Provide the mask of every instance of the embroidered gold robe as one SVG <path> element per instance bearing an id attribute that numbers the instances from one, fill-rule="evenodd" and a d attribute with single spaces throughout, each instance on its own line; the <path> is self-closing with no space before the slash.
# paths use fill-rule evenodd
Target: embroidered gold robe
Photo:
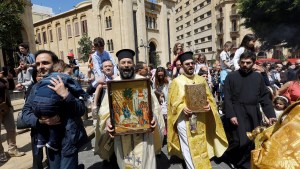
<path id="1" fill-rule="evenodd" d="M 281 119 L 281 117 L 285 117 L 283 121 L 279 120 L 276 124 L 258 135 L 255 140 L 255 148 L 252 152 L 251 167 L 253 169 L 300 169 L 300 107 L 300 101 L 297 101 L 286 109 L 279 119 Z"/>
<path id="2" fill-rule="evenodd" d="M 169 155 L 175 155 L 182 158 L 182 154 L 180 144 L 177 128 L 177 121 L 184 107 L 186 107 L 184 85 L 187 84 L 205 84 L 207 98 L 209 102 L 211 109 L 210 111 L 201 113 L 197 113 L 197 132 L 194 134 L 190 133 L 189 120 L 186 116 L 185 119 L 188 141 L 193 163 L 195 168 L 204 168 L 206 169 L 211 168 L 210 159 L 214 156 L 220 157 L 224 153 L 228 146 L 227 140 L 221 120 L 218 113 L 216 104 L 214 99 L 204 78 L 197 75 L 189 78 L 184 75 L 181 75 L 172 81 L 169 91 L 168 110 L 168 133 L 167 138 L 168 151 Z"/>
<path id="3" fill-rule="evenodd" d="M 105 144 L 104 146 L 100 143 L 102 139 L 106 139 L 108 134 L 105 129 L 106 125 L 106 121 L 110 118 L 108 96 L 106 92 L 101 104 L 99 112 L 99 118 L 97 121 L 95 131 L 95 154 L 99 154 L 101 158 L 105 160 L 109 160 L 110 155 L 114 152 L 117 158 L 117 162 L 120 169 L 156 169 L 156 163 L 155 154 L 160 153 L 162 145 L 163 137 L 163 133 L 165 126 L 161 112 L 159 111 L 160 109 L 158 101 L 153 91 L 151 91 L 152 108 L 153 114 L 156 120 L 157 125 L 153 133 L 141 134 L 133 134 L 122 136 L 115 136 L 113 140 L 114 144 L 110 147 L 106 147 L 110 144 Z M 143 76 L 135 75 L 134 79 L 143 78 Z M 119 76 L 114 80 L 121 80 Z M 109 152 L 104 152 L 103 148 L 104 149 Z M 106 153 L 103 156 L 103 152 Z M 113 148 L 114 150 L 109 149 Z"/>

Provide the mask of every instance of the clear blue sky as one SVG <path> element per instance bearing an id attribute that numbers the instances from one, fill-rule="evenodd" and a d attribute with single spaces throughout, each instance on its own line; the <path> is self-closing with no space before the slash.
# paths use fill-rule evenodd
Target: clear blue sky
<path id="1" fill-rule="evenodd" d="M 31 0 L 32 3 L 38 5 L 49 7 L 51 7 L 53 10 L 54 14 L 58 14 L 69 10 L 73 8 L 73 6 L 74 6 L 81 2 L 86 1 L 84 0 Z"/>

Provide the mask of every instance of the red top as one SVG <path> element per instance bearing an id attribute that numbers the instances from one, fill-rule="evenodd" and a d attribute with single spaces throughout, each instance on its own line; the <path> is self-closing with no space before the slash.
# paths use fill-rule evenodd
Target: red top
<path id="1" fill-rule="evenodd" d="M 288 89 L 287 89 L 290 95 L 291 101 L 290 99 L 291 103 L 294 103 L 300 96 L 300 85 L 298 81 L 292 81 L 291 84 Z"/>

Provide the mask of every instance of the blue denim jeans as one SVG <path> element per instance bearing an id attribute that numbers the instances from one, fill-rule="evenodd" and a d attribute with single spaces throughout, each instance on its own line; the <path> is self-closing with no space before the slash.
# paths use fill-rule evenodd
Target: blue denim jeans
<path id="1" fill-rule="evenodd" d="M 71 155 L 67 156 L 63 156 L 60 151 L 54 151 L 50 149 L 47 150 L 47 154 L 49 165 L 49 169 L 77 169 L 78 165 L 78 152 L 76 152 Z"/>

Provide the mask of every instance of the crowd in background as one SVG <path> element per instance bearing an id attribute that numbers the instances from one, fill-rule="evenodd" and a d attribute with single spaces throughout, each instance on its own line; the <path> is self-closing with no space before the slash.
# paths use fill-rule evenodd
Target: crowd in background
<path id="1" fill-rule="evenodd" d="M 92 97 L 92 115 L 96 118 L 103 96 L 106 91 L 106 82 L 113 79 L 119 75 L 118 66 L 109 52 L 104 49 L 105 44 L 103 39 L 99 37 L 94 39 L 93 46 L 88 63 L 88 71 L 86 76 L 80 70 L 79 62 L 71 52 L 67 55 L 69 63 L 62 63 L 64 71 L 57 69 L 56 72 L 64 72 L 80 83 L 84 82 L 88 84 L 87 93 Z M 244 38 L 241 44 L 236 51 L 233 51 L 233 46 L 231 42 L 226 42 L 223 50 L 220 55 L 220 60 L 215 64 L 210 63 L 204 54 L 194 54 L 194 59 L 195 67 L 194 74 L 201 76 L 206 80 L 210 90 L 213 95 L 218 106 L 218 111 L 221 116 L 226 114 L 223 104 L 224 100 L 224 88 L 226 76 L 231 73 L 240 69 L 239 61 L 240 56 L 246 51 L 250 51 L 254 52 L 254 46 L 256 39 L 255 35 L 247 34 Z M 261 62 L 257 59 L 252 68 L 255 72 L 260 73 L 270 93 L 270 99 L 272 100 L 277 119 L 279 118 L 283 111 L 300 97 L 300 59 L 293 63 L 287 61 L 273 62 Z M 183 44 L 176 43 L 173 49 L 173 60 L 164 66 L 160 66 L 154 67 L 154 65 L 141 62 L 136 63 L 134 69 L 136 74 L 149 78 L 151 81 L 152 88 L 159 102 L 162 113 L 166 124 L 168 112 L 167 107 L 169 87 L 173 79 L 185 73 L 182 69 L 182 64 L 178 56 L 185 52 Z M 42 79 L 36 68 L 37 67 L 34 55 L 30 53 L 28 45 L 24 44 L 20 44 L 19 65 L 14 70 L 17 75 L 17 84 L 14 84 L 12 74 L 5 68 L 0 71 L 1 102 L 6 102 L 12 107 L 10 99 L 7 91 L 15 89 L 24 92 L 27 96 L 33 85 Z M 5 116 L 1 115 L 1 121 L 4 125 L 8 133 L 7 138 L 9 146 L 9 155 L 18 157 L 24 155 L 24 152 L 19 152 L 16 146 L 16 136 L 14 122 L 12 116 L 13 109 L 10 108 L 9 112 L 10 116 Z M 7 159 L 1 143 L 0 152 L 0 162 L 5 162 Z M 167 130 L 165 130 L 163 135 L 167 135 Z"/>

